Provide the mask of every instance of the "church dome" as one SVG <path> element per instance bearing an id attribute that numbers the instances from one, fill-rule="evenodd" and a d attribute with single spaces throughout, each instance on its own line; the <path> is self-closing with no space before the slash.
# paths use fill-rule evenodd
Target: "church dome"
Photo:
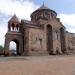
<path id="1" fill-rule="evenodd" d="M 35 22 L 36 21 L 41 19 L 44 20 L 49 20 L 53 18 L 56 18 L 57 14 L 54 10 L 49 9 L 48 7 L 43 4 L 43 5 L 36 10 L 31 14 L 31 21 Z"/>
<path id="2" fill-rule="evenodd" d="M 39 11 L 45 10 L 46 12 L 46 10 L 54 13 L 57 15 L 57 13 L 53 10 L 49 8 L 43 4 L 42 6 L 41 6 L 31 14 L 31 16 L 35 13 Z"/>

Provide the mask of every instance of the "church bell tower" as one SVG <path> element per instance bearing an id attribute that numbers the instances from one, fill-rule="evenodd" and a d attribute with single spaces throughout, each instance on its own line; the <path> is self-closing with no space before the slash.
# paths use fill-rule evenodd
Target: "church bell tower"
<path id="1" fill-rule="evenodd" d="M 8 31 L 5 36 L 5 40 L 4 51 L 5 55 L 10 55 L 9 46 L 10 48 L 10 42 L 12 41 L 16 43 L 16 54 L 18 55 L 22 55 L 23 51 L 23 37 L 21 31 L 20 27 L 21 29 L 21 25 L 17 17 L 16 16 L 15 14 L 8 22 Z"/>

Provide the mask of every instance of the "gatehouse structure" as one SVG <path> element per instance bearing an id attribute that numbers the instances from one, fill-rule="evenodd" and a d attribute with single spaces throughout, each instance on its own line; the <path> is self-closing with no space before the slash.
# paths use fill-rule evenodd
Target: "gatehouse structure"
<path id="1" fill-rule="evenodd" d="M 15 14 L 9 21 L 8 24 L 8 31 L 5 36 L 5 46 L 4 50 L 5 49 L 4 53 L 7 54 L 9 54 L 9 45 L 11 41 L 14 41 L 15 42 L 17 46 L 16 49 L 17 55 L 47 55 L 60 53 L 61 54 L 66 52 L 67 51 L 66 46 L 66 35 L 65 31 L 66 32 L 65 28 L 62 23 L 61 23 L 59 18 L 57 18 L 57 13 L 53 10 L 50 9 L 43 4 L 43 5 L 32 13 L 30 17 L 31 17 L 31 21 L 25 20 L 23 20 L 22 18 L 21 23 L 16 16 Z"/>

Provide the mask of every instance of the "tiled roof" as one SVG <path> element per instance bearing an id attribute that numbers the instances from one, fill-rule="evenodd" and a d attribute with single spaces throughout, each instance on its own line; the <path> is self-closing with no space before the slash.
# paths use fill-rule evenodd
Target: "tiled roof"
<path id="1" fill-rule="evenodd" d="M 9 21 L 14 22 L 19 22 L 19 21 L 16 15 L 15 15 L 8 21 L 11 22 Z"/>

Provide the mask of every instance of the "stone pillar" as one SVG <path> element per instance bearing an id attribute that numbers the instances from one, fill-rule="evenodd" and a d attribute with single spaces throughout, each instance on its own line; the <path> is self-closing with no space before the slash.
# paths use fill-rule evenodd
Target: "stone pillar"
<path id="1" fill-rule="evenodd" d="M 53 46 L 54 54 L 58 54 L 63 53 L 61 52 L 61 48 L 60 37 L 60 29 L 55 29 L 54 27 L 53 32 Z M 57 52 L 58 52 L 59 53 L 57 53 Z"/>
<path id="2" fill-rule="evenodd" d="M 5 43 L 4 48 L 4 55 L 7 55 L 5 56 L 9 55 L 9 39 L 8 41 L 6 37 L 5 39 Z"/>
<path id="3" fill-rule="evenodd" d="M 24 51 L 24 55 L 30 55 L 28 54 L 29 50 L 29 32 L 28 28 L 25 28 L 24 31 L 23 41 Z"/>
<path id="4" fill-rule="evenodd" d="M 61 45 L 61 50 L 63 53 L 66 52 L 66 46 L 65 35 L 65 31 L 63 27 L 61 28 L 60 29 L 60 33 Z"/>

